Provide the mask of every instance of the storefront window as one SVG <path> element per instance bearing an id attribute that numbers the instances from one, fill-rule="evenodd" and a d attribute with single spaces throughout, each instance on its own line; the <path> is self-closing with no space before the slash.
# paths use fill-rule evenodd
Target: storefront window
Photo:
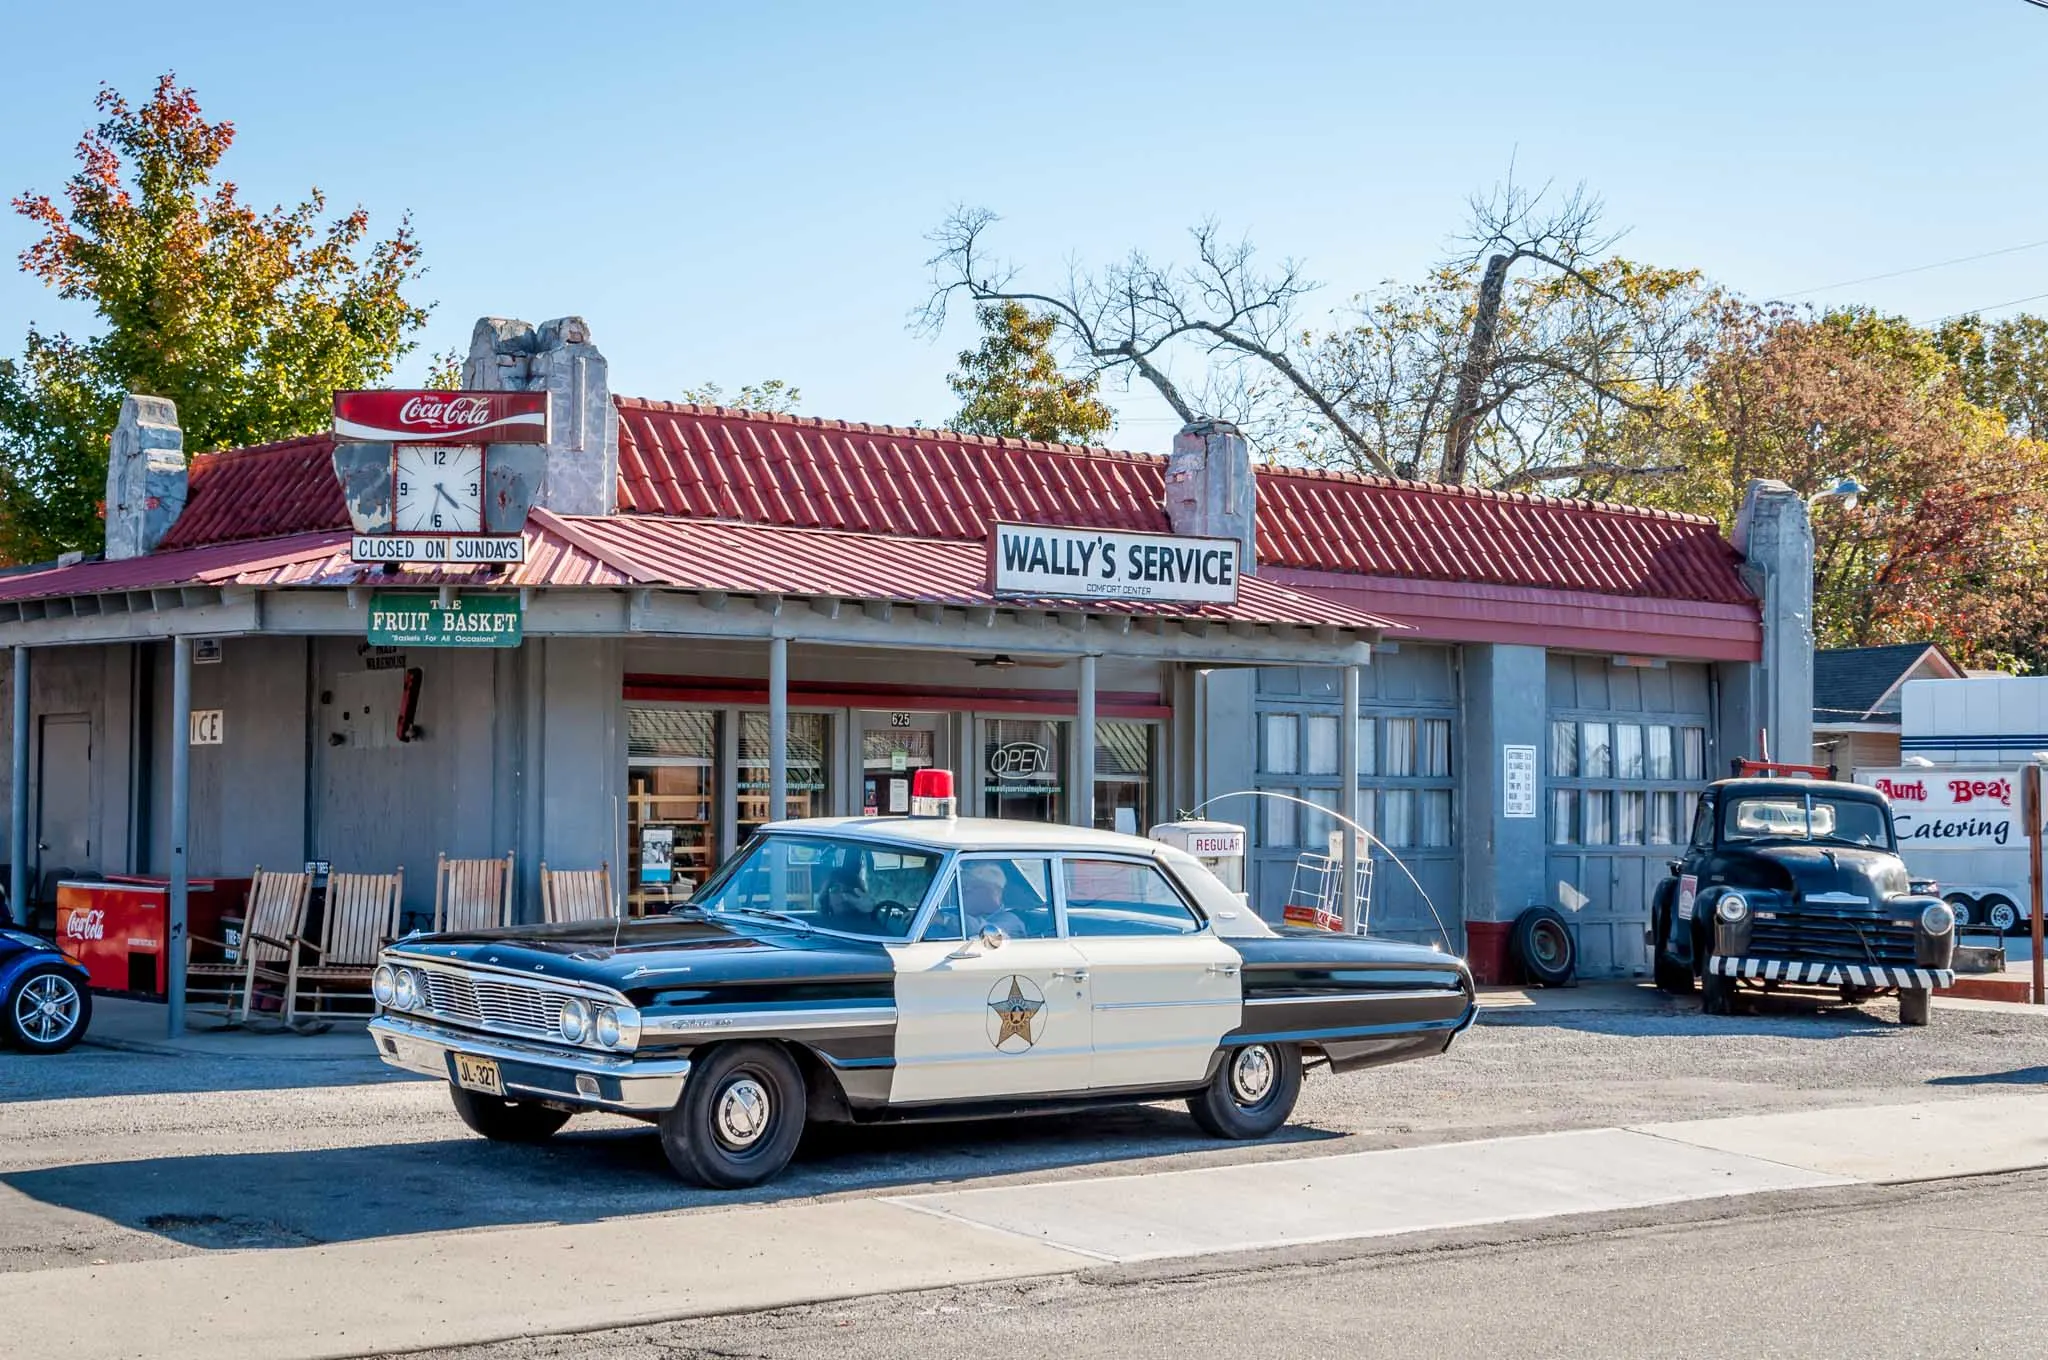
<path id="1" fill-rule="evenodd" d="M 1068 722 L 1055 720 L 1006 718 L 981 721 L 985 816 L 1053 823 L 1065 821 L 1063 754 L 1066 746 Z"/>
<path id="2" fill-rule="evenodd" d="M 1156 821 L 1152 791 L 1157 725 L 1146 722 L 1098 721 L 1092 823 L 1098 828 L 1137 836 Z"/>
<path id="3" fill-rule="evenodd" d="M 930 717 L 904 713 L 887 715 L 888 726 L 868 725 L 861 731 L 861 812 L 868 816 L 908 815 L 910 808 L 910 789 L 914 772 L 937 764 L 938 728 Z M 870 715 L 869 722 L 882 722 L 883 715 Z"/>
<path id="4" fill-rule="evenodd" d="M 681 884 L 701 884 L 715 865 L 717 857 L 717 804 L 720 715 L 712 711 L 628 705 L 628 904 L 635 914 L 665 910 Z"/>
<path id="5" fill-rule="evenodd" d="M 788 724 L 785 817 L 794 819 L 822 816 L 830 811 L 831 728 L 829 715 L 819 713 L 789 713 Z M 762 711 L 739 714 L 738 826 L 741 841 L 770 817 L 770 729 L 768 715 Z"/>

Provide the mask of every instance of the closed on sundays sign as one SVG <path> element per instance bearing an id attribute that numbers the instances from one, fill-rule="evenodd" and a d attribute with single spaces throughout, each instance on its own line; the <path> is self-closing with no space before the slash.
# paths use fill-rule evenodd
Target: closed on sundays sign
<path id="1" fill-rule="evenodd" d="M 1240 543 L 1233 539 L 1078 529 L 999 523 L 994 526 L 992 544 L 992 593 L 998 596 L 1079 598 L 1100 597 L 1183 603 L 1235 603 L 1238 597 Z"/>

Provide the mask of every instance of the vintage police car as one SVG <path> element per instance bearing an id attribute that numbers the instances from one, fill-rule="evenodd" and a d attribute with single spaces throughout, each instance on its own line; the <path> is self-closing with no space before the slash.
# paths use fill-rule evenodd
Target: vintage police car
<path id="1" fill-rule="evenodd" d="M 1697 980 L 1707 1014 L 1730 1012 L 1738 989 L 1827 988 L 1854 1002 L 1895 989 L 1904 1025 L 1926 1025 L 1932 988 L 1954 985 L 1955 913 L 1940 897 L 1915 890 L 1899 855 L 1889 803 L 1881 792 L 1859 785 L 1804 779 L 1752 778 L 1716 782 L 1701 799 L 1689 849 L 1655 893 L 1649 937 L 1657 986 L 1672 993 L 1691 993 Z"/>
<path id="2" fill-rule="evenodd" d="M 775 1175 L 791 1158 L 807 1120 L 866 1121 L 974 1116 L 1184 1098 L 1196 1122 L 1218 1138 L 1263 1138 L 1288 1120 L 1307 1059 L 1341 1071 L 1439 1053 L 1475 1019 L 1473 980 L 1461 960 L 1427 947 L 1321 932 L 1274 933 L 1193 856 L 1147 839 L 1067 827 L 944 817 L 808 820 L 767 825 L 678 909 L 663 917 L 406 938 L 385 952 L 375 976 L 374 1042 L 387 1063 L 448 1080 L 456 1112 L 475 1131 L 494 1140 L 541 1140 L 582 1110 L 626 1113 L 657 1123 L 668 1159 L 685 1178 L 716 1187 L 750 1186 Z"/>

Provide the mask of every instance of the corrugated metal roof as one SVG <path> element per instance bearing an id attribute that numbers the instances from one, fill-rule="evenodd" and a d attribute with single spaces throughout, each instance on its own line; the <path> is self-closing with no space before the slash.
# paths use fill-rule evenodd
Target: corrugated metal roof
<path id="1" fill-rule="evenodd" d="M 333 440 L 324 434 L 240 449 L 197 455 L 190 461 L 187 504 L 160 547 L 160 551 L 349 527 L 346 505 L 331 464 Z"/>

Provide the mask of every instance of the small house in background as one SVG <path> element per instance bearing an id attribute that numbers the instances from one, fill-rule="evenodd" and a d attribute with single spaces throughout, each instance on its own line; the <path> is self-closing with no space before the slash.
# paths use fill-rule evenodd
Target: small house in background
<path id="1" fill-rule="evenodd" d="M 1857 767 L 1894 767 L 1900 763 L 1902 687 L 1908 680 L 1963 679 L 1968 673 L 1934 643 L 1901 644 L 1816 651 L 1814 665 L 1813 761 L 1837 766 L 1845 779 Z"/>

